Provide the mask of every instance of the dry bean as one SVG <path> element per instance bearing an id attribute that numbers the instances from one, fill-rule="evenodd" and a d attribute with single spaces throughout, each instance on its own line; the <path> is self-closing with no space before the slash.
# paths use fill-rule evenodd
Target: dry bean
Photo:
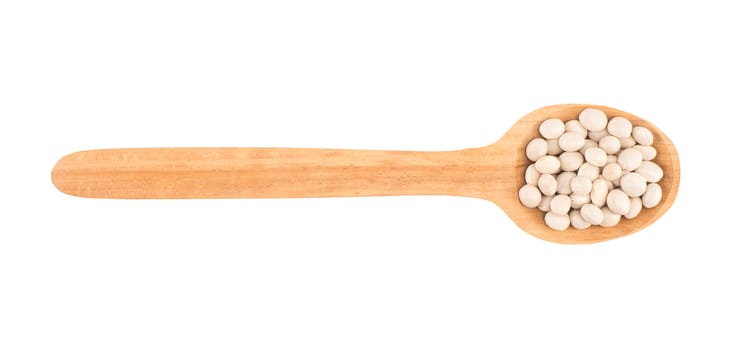
<path id="1" fill-rule="evenodd" d="M 620 186 L 623 191 L 630 197 L 638 197 L 644 194 L 646 190 L 647 186 L 646 181 L 641 175 L 634 173 L 630 173 L 621 177 L 620 182 Z"/>
<path id="2" fill-rule="evenodd" d="M 604 166 L 607 162 L 607 155 L 605 151 L 597 147 L 593 147 L 595 148 L 590 148 L 585 151 L 584 156 L 585 160 L 589 163 L 595 166 L 600 167 Z"/>
<path id="3" fill-rule="evenodd" d="M 607 127 L 607 130 L 609 134 L 618 138 L 622 139 L 631 136 L 632 129 L 633 127 L 631 122 L 627 118 L 621 117 L 614 117 L 609 120 Z"/>
<path id="4" fill-rule="evenodd" d="M 609 192 L 609 188 L 606 181 L 602 179 L 598 179 L 592 182 L 592 189 L 590 195 L 591 202 L 596 206 L 601 207 L 605 205 L 607 197 Z"/>
<path id="5" fill-rule="evenodd" d="M 585 204 L 580 208 L 580 213 L 583 219 L 587 222 L 593 225 L 601 225 L 603 218 L 603 214 L 602 210 L 598 207 L 592 204 Z"/>
<path id="6" fill-rule="evenodd" d="M 546 155 L 548 151 L 547 141 L 541 138 L 535 138 L 529 142 L 526 148 L 525 152 L 528 159 L 532 161 L 535 161 L 542 157 Z"/>
<path id="7" fill-rule="evenodd" d="M 564 171 L 577 171 L 584 162 L 584 157 L 578 152 L 564 152 L 559 156 L 560 164 L 560 168 Z"/>
<path id="8" fill-rule="evenodd" d="M 651 146 L 653 143 L 654 137 L 651 131 L 645 127 L 639 126 L 635 126 L 632 131 L 632 135 L 638 144 L 646 146 Z"/>
<path id="9" fill-rule="evenodd" d="M 623 170 L 632 171 L 638 168 L 641 164 L 643 160 L 641 152 L 633 148 L 629 148 L 621 151 L 618 157 L 618 162 Z"/>
<path id="10" fill-rule="evenodd" d="M 529 208 L 534 208 L 538 206 L 541 202 L 542 196 L 541 198 L 541 193 L 537 187 L 527 184 L 522 187 L 519 191 L 519 199 L 523 205 Z"/>
<path id="11" fill-rule="evenodd" d="M 537 171 L 542 174 L 552 174 L 557 172 L 560 168 L 560 163 L 557 157 L 553 156 L 544 156 L 536 161 L 535 166 Z"/>
<path id="12" fill-rule="evenodd" d="M 660 181 L 663 176 L 663 171 L 661 167 L 655 163 L 650 161 L 643 161 L 639 167 L 634 171 L 639 174 L 645 178 L 647 182 L 656 182 Z"/>
<path id="13" fill-rule="evenodd" d="M 539 178 L 538 183 L 538 187 L 541 192 L 545 195 L 550 196 L 555 194 L 557 189 L 557 184 L 556 180 L 554 176 L 549 174 L 542 174 Z"/>
<path id="14" fill-rule="evenodd" d="M 608 208 L 614 213 L 619 215 L 623 215 L 627 213 L 630 209 L 630 199 L 624 191 L 618 189 L 614 189 L 608 193 L 606 203 Z"/>
<path id="15" fill-rule="evenodd" d="M 589 163 L 585 163 L 580 166 L 580 168 L 577 172 L 577 176 L 582 176 L 590 178 L 592 180 L 596 179 L 599 177 L 600 171 L 599 167 L 597 167 Z"/>
<path id="16" fill-rule="evenodd" d="M 559 147 L 563 150 L 569 152 L 576 151 L 580 149 L 584 144 L 584 140 L 585 140 L 583 136 L 577 133 L 571 132 L 565 132 L 558 140 Z"/>
<path id="17" fill-rule="evenodd" d="M 569 196 L 565 195 L 556 195 L 551 199 L 550 206 L 550 211 L 559 214 L 567 214 L 571 207 L 571 200 Z"/>
<path id="18" fill-rule="evenodd" d="M 581 112 L 578 118 L 580 122 L 584 128 L 590 131 L 599 131 L 604 130 L 607 124 L 607 117 L 603 111 L 597 109 L 591 108 L 587 108 Z"/>
<path id="19" fill-rule="evenodd" d="M 547 139 L 557 139 L 563 134 L 565 130 L 565 126 L 564 122 L 559 119 L 555 118 L 551 118 L 542 122 L 539 127 L 539 131 L 542 136 Z"/>
<path id="20" fill-rule="evenodd" d="M 648 184 L 646 191 L 642 197 L 642 205 L 646 208 L 650 208 L 654 207 L 659 204 L 662 198 L 662 189 L 660 185 L 656 183 Z"/>
<path id="21" fill-rule="evenodd" d="M 569 227 L 570 223 L 570 217 L 566 214 L 559 214 L 548 212 L 545 216 L 545 222 L 547 226 L 555 230 L 559 231 L 563 231 Z"/>
<path id="22" fill-rule="evenodd" d="M 621 147 L 620 140 L 613 136 L 608 135 L 600 139 L 598 143 L 600 148 L 601 148 L 608 154 L 615 154 L 619 151 Z"/>
<path id="23" fill-rule="evenodd" d="M 620 165 L 616 163 L 610 163 L 612 164 L 608 164 L 603 168 L 602 172 L 602 176 L 605 180 L 612 181 L 616 180 L 620 177 L 622 173 L 622 169 Z"/>
<path id="24" fill-rule="evenodd" d="M 642 158 L 644 161 L 648 161 L 652 160 L 656 157 L 657 153 L 656 149 L 655 148 L 651 146 L 636 145 L 632 147 L 642 153 Z"/>

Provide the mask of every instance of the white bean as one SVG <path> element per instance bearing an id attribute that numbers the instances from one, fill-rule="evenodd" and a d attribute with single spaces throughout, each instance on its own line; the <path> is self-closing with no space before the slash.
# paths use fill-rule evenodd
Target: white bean
<path id="1" fill-rule="evenodd" d="M 590 194 L 592 187 L 592 182 L 590 178 L 583 176 L 577 176 L 571 180 L 570 186 L 573 193 L 578 194 Z"/>
<path id="2" fill-rule="evenodd" d="M 646 146 L 651 146 L 654 140 L 654 136 L 650 130 L 644 127 L 640 126 L 635 126 L 632 131 L 632 136 L 636 141 L 639 144 Z"/>
<path id="3" fill-rule="evenodd" d="M 597 109 L 591 108 L 587 108 L 581 112 L 579 116 L 579 120 L 582 125 L 586 129 L 590 131 L 600 131 L 605 129 L 607 122 L 607 117 L 603 111 Z"/>
<path id="4" fill-rule="evenodd" d="M 537 187 L 528 184 L 521 187 L 519 191 L 519 198 L 522 204 L 526 207 L 530 208 L 534 208 L 538 206 L 541 202 L 542 196 L 541 198 L 541 193 Z"/>
<path id="5" fill-rule="evenodd" d="M 634 173 L 630 173 L 621 177 L 620 182 L 620 186 L 623 191 L 630 197 L 638 197 L 644 194 L 646 190 L 647 186 L 646 181 L 641 175 Z"/>
<path id="6" fill-rule="evenodd" d="M 565 130 L 565 126 L 564 122 L 559 119 L 555 118 L 550 118 L 542 122 L 539 127 L 539 131 L 542 136 L 547 139 L 557 139 L 563 134 Z"/>
<path id="7" fill-rule="evenodd" d="M 563 150 L 569 152 L 576 151 L 580 149 L 584 144 L 585 138 L 581 135 L 577 133 L 571 132 L 566 132 L 558 139 L 559 147 Z"/>
<path id="8" fill-rule="evenodd" d="M 549 212 L 546 213 L 544 218 L 547 225 L 549 228 L 559 231 L 563 231 L 569 227 L 570 223 L 570 217 L 566 214 L 558 214 Z"/>
<path id="9" fill-rule="evenodd" d="M 525 172 L 524 177 L 526 183 L 537 187 L 538 181 L 539 176 L 540 178 L 540 174 L 536 169 L 534 164 L 532 164 L 527 167 Z"/>
<path id="10" fill-rule="evenodd" d="M 553 156 L 544 156 L 535 162 L 535 166 L 537 171 L 542 174 L 552 174 L 557 172 L 560 168 L 560 163 L 557 157 Z"/>
<path id="11" fill-rule="evenodd" d="M 618 162 L 623 170 L 632 171 L 638 168 L 641 164 L 643 160 L 643 156 L 641 152 L 634 148 L 629 148 L 621 151 L 618 157 Z"/>
<path id="12" fill-rule="evenodd" d="M 554 176 L 549 174 L 543 174 L 539 177 L 538 184 L 538 188 L 544 195 L 551 196 L 555 194 L 557 189 L 557 184 L 556 180 Z"/>
<path id="13" fill-rule="evenodd" d="M 627 118 L 621 117 L 614 117 L 609 120 L 607 127 L 607 130 L 610 135 L 620 138 L 625 138 L 631 136 L 632 129 L 633 127 L 631 122 Z"/>
<path id="14" fill-rule="evenodd" d="M 656 157 L 657 153 L 656 149 L 655 148 L 651 146 L 636 145 L 632 147 L 642 153 L 643 158 L 642 158 L 644 161 L 647 160 L 649 161 L 654 159 Z"/>
<path id="15" fill-rule="evenodd" d="M 547 140 L 547 153 L 550 155 L 558 155 L 562 153 L 563 152 L 558 143 L 558 139 L 550 139 L 552 140 Z"/>
<path id="16" fill-rule="evenodd" d="M 630 201 L 630 210 L 623 216 L 628 219 L 632 219 L 638 216 L 642 209 L 642 202 L 641 198 L 635 197 L 637 198 L 632 198 Z"/>
<path id="17" fill-rule="evenodd" d="M 656 182 L 660 181 L 663 176 L 663 171 L 661 167 L 657 164 L 653 162 L 649 161 L 643 161 L 639 167 L 634 171 L 639 174 L 645 178 L 647 182 Z"/>
<path id="18" fill-rule="evenodd" d="M 606 180 L 611 181 L 611 182 L 619 178 L 622 174 L 622 169 L 620 165 L 616 163 L 610 163 L 605 166 L 602 171 L 602 177 Z"/>
<path id="19" fill-rule="evenodd" d="M 610 164 L 617 163 L 617 156 L 613 155 L 608 155 L 607 158 L 607 163 L 605 164 Z"/>
<path id="20" fill-rule="evenodd" d="M 540 203 L 537 208 L 543 212 L 549 212 L 550 210 L 550 205 L 551 199 L 554 197 L 550 196 L 543 196 Z"/>
<path id="21" fill-rule="evenodd" d="M 568 132 L 573 132 L 581 134 L 582 136 L 586 138 L 588 133 L 588 130 L 583 127 L 581 123 L 577 120 L 570 120 L 565 123 L 565 130 Z"/>
<path id="22" fill-rule="evenodd" d="M 607 162 L 607 155 L 605 151 L 598 147 L 593 147 L 595 148 L 590 148 L 585 151 L 584 156 L 585 160 L 589 163 L 598 167 L 604 166 Z"/>
<path id="23" fill-rule="evenodd" d="M 583 219 L 590 224 L 595 225 L 601 225 L 603 218 L 603 214 L 602 210 L 598 207 L 592 204 L 585 204 L 580 208 L 580 213 Z"/>
<path id="24" fill-rule="evenodd" d="M 592 189 L 590 195 L 591 202 L 596 206 L 601 207 L 605 205 L 609 191 L 610 190 L 608 186 L 606 181 L 602 179 L 596 179 L 592 184 Z"/>
<path id="25" fill-rule="evenodd" d="M 570 215 L 571 226 L 577 229 L 584 229 L 588 228 L 592 225 L 591 224 L 585 221 L 582 217 L 580 211 L 575 209 L 570 212 L 569 217 Z"/>
<path id="26" fill-rule="evenodd" d="M 546 155 L 548 151 L 547 141 L 541 138 L 535 138 L 528 143 L 526 147 L 525 153 L 528 159 L 532 161 L 535 161 L 542 157 Z"/>
<path id="27" fill-rule="evenodd" d="M 586 194 L 576 194 L 572 193 L 570 196 L 571 202 L 572 200 L 571 206 L 573 209 L 577 209 L 581 208 L 581 206 L 585 204 L 590 203 L 590 196 Z"/>
<path id="28" fill-rule="evenodd" d="M 615 154 L 619 151 L 621 147 L 620 140 L 613 136 L 608 135 L 601 138 L 598 143 L 600 148 L 604 150 L 608 154 Z"/>
<path id="29" fill-rule="evenodd" d="M 571 180 L 576 177 L 576 173 L 572 172 L 561 172 L 557 177 L 557 193 L 567 195 L 571 194 Z"/>
<path id="30" fill-rule="evenodd" d="M 563 171 L 577 171 L 584 162 L 584 157 L 578 152 L 563 152 L 559 157 L 560 162 L 560 166 Z"/>
<path id="31" fill-rule="evenodd" d="M 648 184 L 646 191 L 642 197 L 642 205 L 646 208 L 650 208 L 654 207 L 659 204 L 662 198 L 662 189 L 660 185 L 656 183 Z"/>
<path id="32" fill-rule="evenodd" d="M 596 179 L 599 177 L 600 171 L 599 167 L 593 165 L 589 163 L 585 163 L 580 166 L 580 168 L 577 172 L 578 177 L 579 176 L 584 176 L 589 178 L 592 180 Z"/>
<path id="33" fill-rule="evenodd" d="M 550 211 L 559 214 L 567 214 L 571 207 L 571 200 L 569 196 L 565 195 L 556 195 L 551 199 L 550 206 Z"/>
<path id="34" fill-rule="evenodd" d="M 614 214 L 623 215 L 627 213 L 630 209 L 630 199 L 625 192 L 618 189 L 614 189 L 608 193 L 606 202 L 607 206 Z"/>
<path id="35" fill-rule="evenodd" d="M 607 207 L 603 207 L 605 208 L 602 208 L 603 215 L 603 219 L 600 225 L 600 226 L 605 227 L 612 227 L 616 225 L 620 222 L 621 216 L 616 214 L 612 212 Z"/>

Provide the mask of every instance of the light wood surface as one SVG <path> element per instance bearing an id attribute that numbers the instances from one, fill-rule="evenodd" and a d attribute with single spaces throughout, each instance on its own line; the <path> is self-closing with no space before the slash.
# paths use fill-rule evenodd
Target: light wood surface
<path id="1" fill-rule="evenodd" d="M 523 230 L 541 239 L 559 243 L 593 243 L 631 234 L 649 225 L 663 215 L 674 202 L 679 184 L 679 159 L 673 143 L 654 125 L 629 113 L 603 106 L 583 105 L 555 105 L 539 109 L 522 118 L 497 142 L 488 146 L 455 151 L 435 152 L 269 148 L 161 148 L 89 150 L 67 155 L 58 162 L 52 172 L 52 182 L 62 192 L 79 197 L 135 199 L 212 198 L 277 198 L 412 195 L 449 195 L 482 198 L 494 202 Z M 518 190 L 523 183 L 523 173 L 529 162 L 525 157 L 525 147 L 529 140 L 538 135 L 538 126 L 543 120 L 553 117 L 567 120 L 576 118 L 581 110 L 588 107 L 599 108 L 610 116 L 618 115 L 628 117 L 634 124 L 648 127 L 655 135 L 656 161 L 664 170 L 662 202 L 656 208 L 646 209 L 634 220 L 622 220 L 620 225 L 610 228 L 594 227 L 584 230 L 568 229 L 563 232 L 554 231 L 545 226 L 542 212 L 522 206 L 517 197 Z"/>

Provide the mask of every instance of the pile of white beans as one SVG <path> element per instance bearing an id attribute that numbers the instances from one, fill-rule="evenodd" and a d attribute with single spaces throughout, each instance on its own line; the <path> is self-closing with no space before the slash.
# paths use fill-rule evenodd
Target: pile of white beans
<path id="1" fill-rule="evenodd" d="M 580 113 L 578 120 L 563 121 L 555 118 L 544 120 L 538 129 L 542 137 L 531 139 L 526 148 L 526 156 L 532 163 L 525 170 L 525 183 L 519 191 L 519 199 L 524 206 L 538 209 L 546 213 L 544 219 L 547 226 L 554 230 L 563 231 L 570 225 L 577 229 L 585 229 L 593 225 L 611 227 L 619 223 L 622 216 L 630 220 L 639 215 L 643 207 L 652 208 L 660 203 L 663 191 L 657 182 L 663 177 L 663 169 L 652 160 L 656 157 L 656 149 L 652 146 L 654 138 L 650 130 L 641 126 L 634 126 L 627 118 L 616 116 L 609 119 L 602 110 L 587 108 Z"/>

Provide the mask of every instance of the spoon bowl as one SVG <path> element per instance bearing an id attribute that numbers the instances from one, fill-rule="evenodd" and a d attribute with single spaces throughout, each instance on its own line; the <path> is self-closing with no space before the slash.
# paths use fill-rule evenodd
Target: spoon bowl
<path id="1" fill-rule="evenodd" d="M 672 206 L 678 191 L 680 176 L 679 158 L 675 146 L 667 136 L 653 124 L 628 112 L 604 106 L 579 104 L 567 104 L 543 107 L 530 113 L 522 118 L 497 142 L 487 147 L 492 150 L 502 150 L 500 157 L 505 157 L 504 163 L 514 165 L 505 169 L 502 178 L 509 179 L 508 191 L 488 193 L 486 198 L 498 204 L 511 219 L 523 230 L 539 238 L 552 242 L 574 244 L 599 242 L 617 238 L 632 234 L 648 226 L 657 220 Z M 524 173 L 527 166 L 532 163 L 525 157 L 525 147 L 532 138 L 539 137 L 538 128 L 543 121 L 550 118 L 556 118 L 566 121 L 578 118 L 580 112 L 587 108 L 595 108 L 603 111 L 608 117 L 621 116 L 631 121 L 634 126 L 644 126 L 654 134 L 654 144 L 657 154 L 654 160 L 663 170 L 665 176 L 658 182 L 662 189 L 662 198 L 660 203 L 655 207 L 642 210 L 636 218 L 630 220 L 622 219 L 618 225 L 611 227 L 592 226 L 582 230 L 570 228 L 562 232 L 550 229 L 543 220 L 544 213 L 535 208 L 528 208 L 522 205 L 518 199 L 518 190 L 525 184 Z"/>
<path id="2" fill-rule="evenodd" d="M 627 112 L 603 106 L 575 104 L 546 106 L 528 114 L 516 123 L 496 142 L 488 146 L 454 151 L 430 152 L 279 148 L 154 148 L 90 150 L 70 154 L 59 160 L 52 172 L 52 182 L 62 192 L 78 197 L 132 199 L 231 198 L 290 198 L 405 195 L 448 195 L 481 198 L 494 202 L 523 230 L 541 239 L 557 243 L 576 244 L 600 242 L 628 235 L 643 229 L 661 217 L 673 204 L 679 186 L 679 163 L 677 151 L 666 135 L 650 123 Z M 570 228 L 562 232 L 552 230 L 545 225 L 541 210 L 523 207 L 518 198 L 518 191 L 524 182 L 524 170 L 531 162 L 525 157 L 525 147 L 530 140 L 537 137 L 539 124 L 548 118 L 575 119 L 584 108 L 597 108 L 612 116 L 624 116 L 637 126 L 645 126 L 653 133 L 657 152 L 656 162 L 664 170 L 664 177 L 659 183 L 662 188 L 662 200 L 658 206 L 644 210 L 633 220 L 622 220 L 617 226 L 606 228 L 595 226 L 582 230 Z"/>

